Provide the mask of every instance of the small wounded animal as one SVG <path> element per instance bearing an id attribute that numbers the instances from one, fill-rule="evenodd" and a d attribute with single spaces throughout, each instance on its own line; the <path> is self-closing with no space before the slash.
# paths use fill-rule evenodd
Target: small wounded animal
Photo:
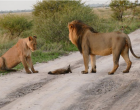
<path id="1" fill-rule="evenodd" d="M 72 72 L 70 66 L 70 64 L 67 68 L 63 68 L 57 69 L 53 71 L 48 72 L 48 74 L 56 75 L 61 74 L 66 74 L 70 72 L 71 74 Z"/>

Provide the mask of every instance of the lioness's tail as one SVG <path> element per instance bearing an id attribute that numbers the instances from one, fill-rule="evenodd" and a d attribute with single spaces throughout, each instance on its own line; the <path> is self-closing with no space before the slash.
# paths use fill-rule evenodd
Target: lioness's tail
<path id="1" fill-rule="evenodd" d="M 129 36 L 127 38 L 129 43 L 130 44 L 128 44 L 131 52 L 134 57 L 139 58 L 140 58 L 139 56 L 136 56 L 132 48 L 132 46 Z"/>

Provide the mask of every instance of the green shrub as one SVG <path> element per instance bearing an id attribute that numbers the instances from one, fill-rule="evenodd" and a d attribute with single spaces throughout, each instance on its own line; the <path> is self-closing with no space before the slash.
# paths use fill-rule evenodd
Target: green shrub
<path id="1" fill-rule="evenodd" d="M 82 2 L 81 4 L 81 0 L 75 1 L 76 0 L 68 1 L 70 0 L 64 1 L 54 1 L 48 0 L 46 1 L 38 2 L 35 6 L 34 4 L 34 9 L 33 13 L 34 17 L 34 21 L 35 31 L 37 36 L 42 37 L 47 40 L 45 41 L 48 42 L 61 42 L 59 41 L 65 42 L 65 41 L 69 42 L 68 37 L 68 27 L 67 29 L 68 22 L 72 22 L 71 21 L 76 19 L 77 20 L 81 20 L 92 26 L 96 27 L 96 22 L 97 16 L 93 13 L 91 8 L 87 6 L 85 6 Z"/>
<path id="2" fill-rule="evenodd" d="M 33 21 L 28 21 L 25 17 L 17 15 L 11 14 L 7 14 L 9 15 L 4 15 L 0 17 L 0 26 L 1 28 L 6 30 L 12 35 L 11 38 L 15 35 L 18 36 L 24 31 L 30 29 L 31 29 L 32 25 L 33 25 L 32 22 Z"/>
<path id="3" fill-rule="evenodd" d="M 135 12 L 135 16 L 139 17 L 137 18 L 140 19 L 140 6 L 137 6 Z"/>

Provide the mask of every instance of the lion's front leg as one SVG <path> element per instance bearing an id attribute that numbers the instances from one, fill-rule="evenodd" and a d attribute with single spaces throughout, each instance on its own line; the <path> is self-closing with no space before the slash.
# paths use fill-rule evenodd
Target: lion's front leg
<path id="1" fill-rule="evenodd" d="M 31 74 L 31 72 L 28 67 L 26 60 L 26 57 L 21 57 L 21 61 L 26 71 L 26 73 Z"/>
<path id="2" fill-rule="evenodd" d="M 83 53 L 83 57 L 85 68 L 85 70 L 80 73 L 85 74 L 89 73 L 88 72 L 88 69 L 89 57 L 88 53 L 84 52 Z"/>
<path id="3" fill-rule="evenodd" d="M 32 63 L 31 57 L 27 57 L 26 59 L 28 64 L 30 67 L 33 73 L 37 73 L 39 72 L 35 70 Z"/>
<path id="4" fill-rule="evenodd" d="M 91 67 L 92 67 L 90 72 L 92 73 L 96 73 L 96 56 L 94 55 L 90 55 L 91 63 Z"/>

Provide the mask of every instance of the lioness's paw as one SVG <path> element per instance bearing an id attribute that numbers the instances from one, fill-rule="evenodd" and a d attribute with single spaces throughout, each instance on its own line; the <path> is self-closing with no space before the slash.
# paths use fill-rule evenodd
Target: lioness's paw
<path id="1" fill-rule="evenodd" d="M 87 74 L 89 73 L 85 71 L 81 71 L 82 74 Z"/>
<path id="2" fill-rule="evenodd" d="M 27 74 L 31 74 L 31 71 L 26 71 Z"/>
<path id="3" fill-rule="evenodd" d="M 115 73 L 109 72 L 108 71 L 108 75 L 113 75 Z"/>
<path id="4" fill-rule="evenodd" d="M 34 71 L 33 73 L 38 73 L 38 71 Z"/>

